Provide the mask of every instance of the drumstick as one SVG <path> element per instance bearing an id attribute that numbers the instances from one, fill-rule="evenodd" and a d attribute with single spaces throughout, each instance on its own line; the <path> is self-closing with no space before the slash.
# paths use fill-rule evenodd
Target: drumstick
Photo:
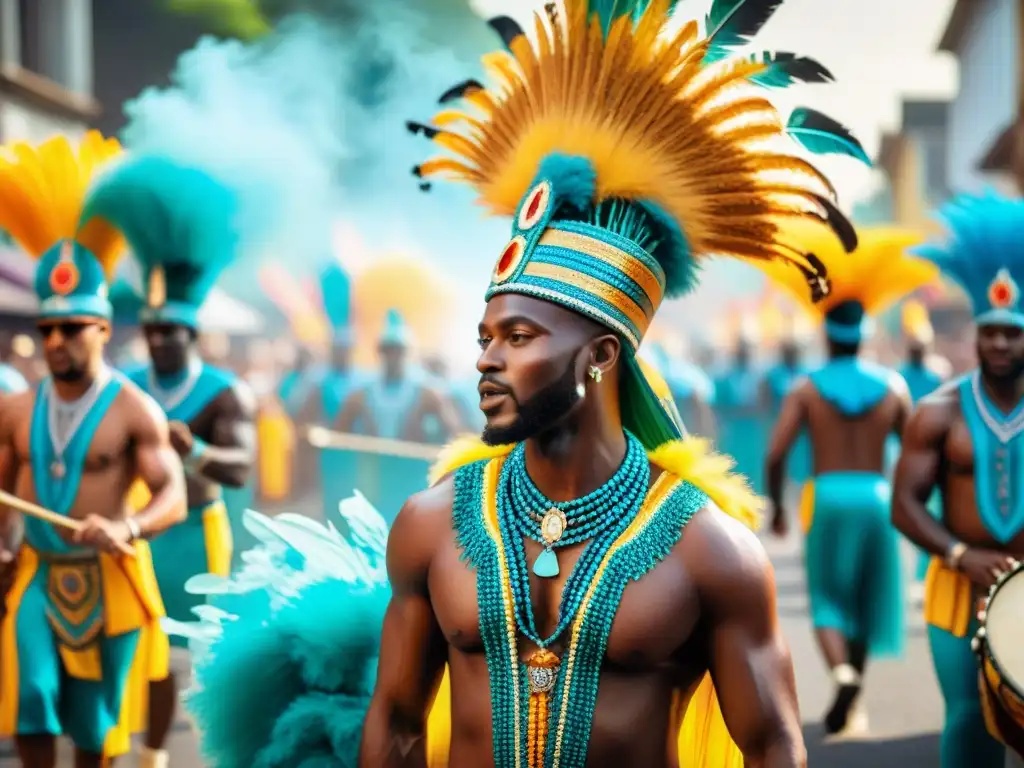
<path id="1" fill-rule="evenodd" d="M 59 514 L 0 489 L 0 502 L 23 513 L 41 520 L 57 527 L 62 527 L 76 532 L 81 530 L 83 526 L 81 521 Z M 123 543 L 116 543 L 117 548 L 125 555 L 135 557 L 135 551 L 130 545 Z"/>
<path id="2" fill-rule="evenodd" d="M 436 460 L 442 449 L 441 446 L 423 444 L 409 441 L 382 438 L 339 432 L 316 426 L 307 428 L 306 437 L 310 444 L 318 448 L 345 449 L 353 451 L 406 458 L 419 459 L 430 461 Z"/>

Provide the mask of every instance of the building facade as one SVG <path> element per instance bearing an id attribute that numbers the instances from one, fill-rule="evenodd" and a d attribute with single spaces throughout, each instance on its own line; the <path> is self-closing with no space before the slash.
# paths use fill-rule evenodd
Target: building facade
<path id="1" fill-rule="evenodd" d="M 0 0 L 0 143 L 19 139 L 40 141 L 59 133 L 74 137 L 81 135 L 100 112 L 100 106 L 93 94 L 93 43 L 92 0 Z"/>
<path id="2" fill-rule="evenodd" d="M 957 0 L 938 49 L 954 54 L 959 60 L 960 78 L 959 91 L 950 104 L 946 148 L 949 187 L 953 191 L 979 191 L 988 185 L 1008 192 L 1017 191 L 1013 175 L 1000 168 L 999 158 L 991 157 L 1001 149 L 1004 156 L 1011 146 L 1019 111 L 1021 88 L 1020 44 L 1023 0 Z"/>

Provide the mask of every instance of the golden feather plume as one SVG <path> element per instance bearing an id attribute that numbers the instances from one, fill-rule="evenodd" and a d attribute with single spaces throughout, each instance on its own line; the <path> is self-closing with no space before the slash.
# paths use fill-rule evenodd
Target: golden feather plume
<path id="1" fill-rule="evenodd" d="M 932 263 L 907 253 L 908 249 L 922 242 L 924 235 L 916 231 L 893 227 L 872 227 L 859 230 L 859 246 L 852 254 L 845 254 L 834 240 L 821 232 L 820 228 L 796 221 L 781 223 L 781 240 L 795 249 L 810 252 L 824 263 L 832 284 L 831 293 L 821 302 L 815 303 L 808 300 L 805 283 L 794 271 L 776 263 L 759 264 L 762 270 L 773 280 L 790 291 L 797 300 L 817 317 L 822 318 L 831 310 L 844 302 L 858 301 L 868 315 L 882 311 L 905 295 L 937 279 L 938 270 Z"/>
<path id="2" fill-rule="evenodd" d="M 640 16 L 621 14 L 605 33 L 585 0 L 561 0 L 558 10 L 535 14 L 534 43 L 523 33 L 508 42 L 508 50 L 486 56 L 485 68 L 496 84 L 488 90 L 474 80 L 452 89 L 441 100 L 447 105 L 430 127 L 410 122 L 410 130 L 421 131 L 455 156 L 432 157 L 414 170 L 422 178 L 442 176 L 472 184 L 486 208 L 497 215 L 514 215 L 545 156 L 560 153 L 589 158 L 596 172 L 597 202 L 614 197 L 652 202 L 679 223 L 692 256 L 728 256 L 757 260 L 779 260 L 798 266 L 807 282 L 821 292 L 828 291 L 814 264 L 776 242 L 780 221 L 795 219 L 830 225 L 851 251 L 856 234 L 834 204 L 834 188 L 812 164 L 764 144 L 786 136 L 786 126 L 770 102 L 751 91 L 751 79 L 765 70 L 766 64 L 747 58 L 705 61 L 709 41 L 700 38 L 695 21 L 668 35 L 670 0 L 651 0 Z M 448 103 L 462 97 L 471 111 L 453 110 Z"/>
<path id="3" fill-rule="evenodd" d="M 74 239 L 95 256 L 110 279 L 124 250 L 124 240 L 118 231 L 102 219 L 95 219 L 80 229 L 79 220 L 90 183 L 102 166 L 120 154 L 122 148 L 116 139 L 104 138 L 98 131 L 88 131 L 76 149 L 63 135 L 50 139 L 35 147 L 21 142 L 0 149 L 0 229 L 6 230 L 29 255 L 38 258 L 61 240 Z"/>

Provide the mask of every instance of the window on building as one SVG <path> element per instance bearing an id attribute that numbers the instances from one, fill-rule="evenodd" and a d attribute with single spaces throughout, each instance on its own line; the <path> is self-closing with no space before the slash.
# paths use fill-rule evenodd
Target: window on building
<path id="1" fill-rule="evenodd" d="M 81 10 L 89 5 L 81 0 L 17 0 L 19 28 L 20 67 L 42 76 L 72 91 L 87 92 L 91 90 L 89 72 L 91 65 L 89 58 L 91 29 L 88 24 L 88 14 L 82 15 Z"/>

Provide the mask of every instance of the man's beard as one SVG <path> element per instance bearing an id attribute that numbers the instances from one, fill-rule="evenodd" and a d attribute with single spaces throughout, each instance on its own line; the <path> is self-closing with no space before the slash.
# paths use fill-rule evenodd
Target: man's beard
<path id="1" fill-rule="evenodd" d="M 515 420 L 511 424 L 501 427 L 486 426 L 480 438 L 488 445 L 502 445 L 521 442 L 536 436 L 559 422 L 582 400 L 583 396 L 577 386 L 575 374 L 575 361 L 573 357 L 563 375 L 520 404 L 511 392 L 507 395 L 516 403 L 517 411 Z"/>
<path id="2" fill-rule="evenodd" d="M 58 381 L 70 383 L 81 381 L 85 375 L 86 372 L 84 367 L 70 366 L 66 370 L 59 372 L 55 372 L 51 370 L 51 374 L 52 378 Z"/>
<path id="3" fill-rule="evenodd" d="M 982 374 L 985 379 L 996 384 L 1011 384 L 1024 376 L 1024 360 L 1014 360 L 1010 369 L 1006 371 L 992 371 L 983 358 L 979 356 L 979 365 Z"/>

